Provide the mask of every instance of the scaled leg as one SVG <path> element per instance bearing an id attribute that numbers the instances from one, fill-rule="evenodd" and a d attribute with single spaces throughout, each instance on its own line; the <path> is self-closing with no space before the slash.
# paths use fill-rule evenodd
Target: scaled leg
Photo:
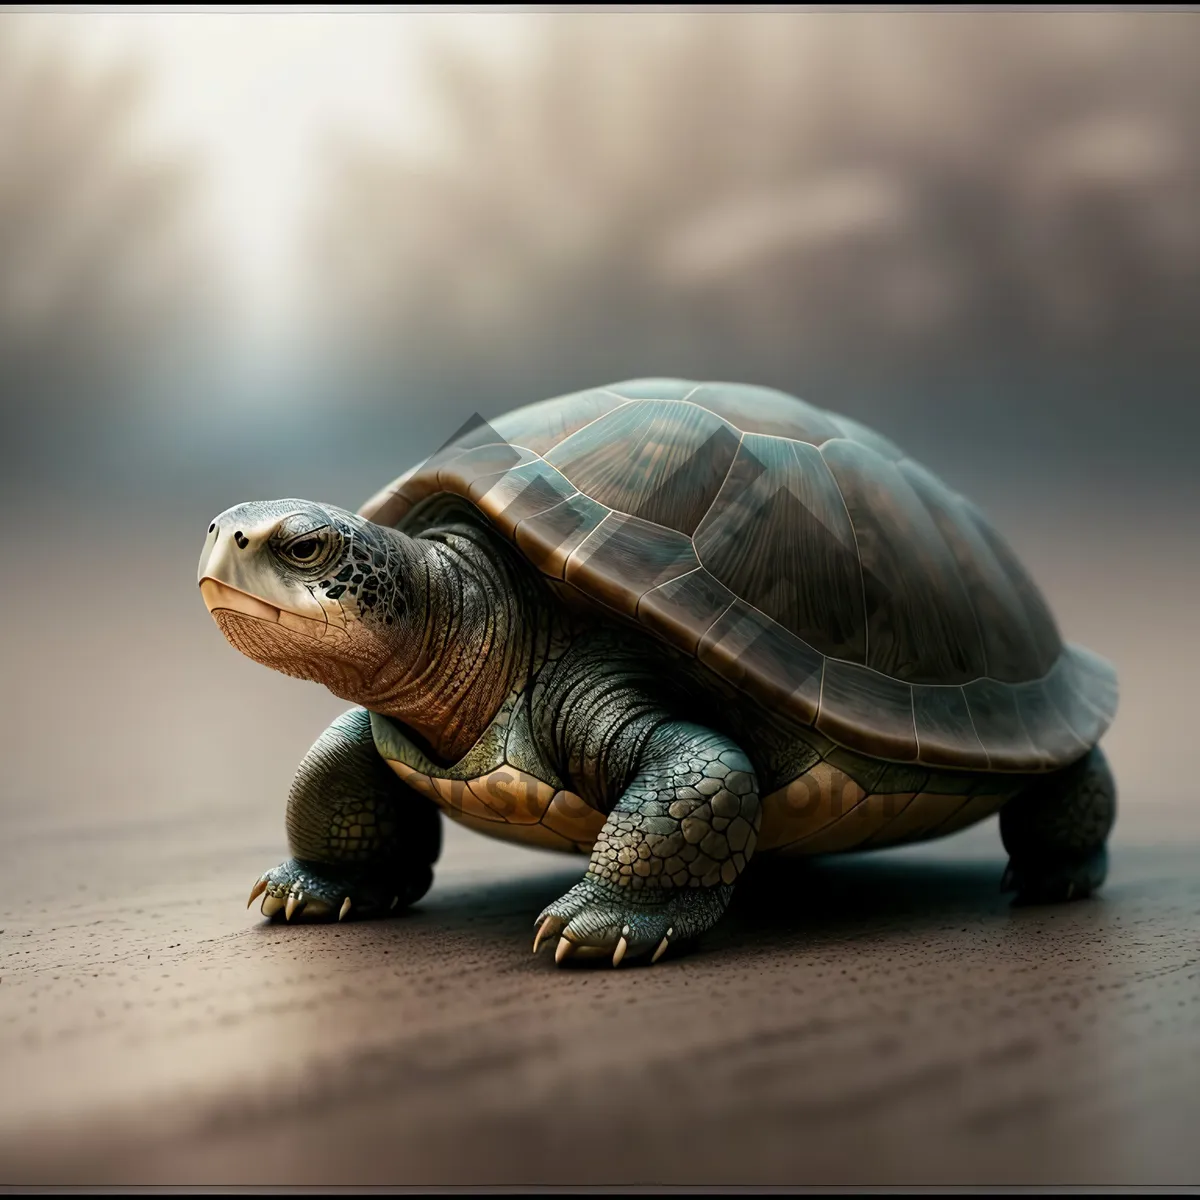
<path id="1" fill-rule="evenodd" d="M 301 910 L 309 917 L 381 914 L 417 901 L 432 883 L 432 865 L 440 850 L 440 817 L 434 804 L 405 785 L 378 755 L 371 733 L 369 712 L 358 707 L 344 714 L 332 723 L 303 758 L 291 787 L 287 810 L 287 833 L 293 857 L 262 876 L 251 893 L 251 901 L 265 892 L 262 910 L 269 917 L 283 909 L 288 919 Z"/>
<path id="2" fill-rule="evenodd" d="M 1038 781 L 1005 805 L 1000 814 L 1001 835 L 1010 859 L 1001 887 L 1015 892 L 1017 903 L 1050 903 L 1085 897 L 1101 885 L 1107 872 L 1106 842 L 1116 817 L 1116 788 L 1103 752 L 1098 747 L 1072 766 Z"/>
<path id="3" fill-rule="evenodd" d="M 633 779 L 609 815 L 597 841 L 584 879 L 540 915 L 535 950 L 542 939 L 558 936 L 557 960 L 572 954 L 612 956 L 616 966 L 626 957 L 652 953 L 654 961 L 672 944 L 694 938 L 712 926 L 725 910 L 735 884 L 754 849 L 761 819 L 757 781 L 749 760 L 735 743 L 708 728 L 682 721 L 659 725 L 642 750 Z"/>

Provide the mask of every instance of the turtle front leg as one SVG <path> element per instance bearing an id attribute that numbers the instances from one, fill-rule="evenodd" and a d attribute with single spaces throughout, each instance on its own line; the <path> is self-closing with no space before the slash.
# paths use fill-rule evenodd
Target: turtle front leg
<path id="1" fill-rule="evenodd" d="M 262 914 L 270 918 L 282 911 L 288 920 L 302 913 L 308 919 L 385 914 L 416 901 L 428 890 L 441 842 L 440 816 L 432 803 L 402 783 L 377 752 L 371 732 L 370 714 L 358 707 L 335 719 L 301 761 L 290 791 L 287 812 L 287 834 L 293 857 L 262 875 L 251 891 L 249 904 L 263 894 Z"/>
<path id="2" fill-rule="evenodd" d="M 712 926 L 726 910 L 734 884 L 754 850 L 761 819 L 758 785 L 750 761 L 729 738 L 693 723 L 670 722 L 657 727 L 640 752 L 635 775 L 610 814 L 598 837 L 585 878 L 539 916 L 534 951 L 557 934 L 556 962 L 571 956 L 611 956 L 614 967 L 627 958 L 648 955 L 656 962 L 670 946 L 696 937 Z"/>

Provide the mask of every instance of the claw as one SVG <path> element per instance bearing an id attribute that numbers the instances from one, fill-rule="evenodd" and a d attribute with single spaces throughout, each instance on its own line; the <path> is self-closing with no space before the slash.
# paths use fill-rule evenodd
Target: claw
<path id="1" fill-rule="evenodd" d="M 1015 872 L 1010 862 L 1005 869 L 1000 885 L 1000 891 L 1003 893 L 1015 890 Z"/>
<path id="2" fill-rule="evenodd" d="M 560 918 L 552 915 L 545 918 L 536 933 L 532 953 L 537 954 L 544 938 L 551 936 L 563 927 L 564 921 Z"/>
<path id="3" fill-rule="evenodd" d="M 285 916 L 289 922 L 292 918 L 293 914 L 298 910 L 303 910 L 305 903 L 305 898 L 303 894 L 289 893 L 286 903 Z"/>
<path id="4" fill-rule="evenodd" d="M 338 919 L 340 922 L 344 919 L 351 909 L 351 899 L 348 895 L 343 901 L 339 912 Z"/>
<path id="5" fill-rule="evenodd" d="M 555 958 L 556 964 L 560 963 L 574 951 L 574 944 L 569 941 L 566 937 L 561 937 L 555 951 Z"/>
<path id="6" fill-rule="evenodd" d="M 612 960 L 612 964 L 614 968 L 619 966 L 625 955 L 628 948 L 628 944 L 625 936 L 621 936 L 613 954 Z"/>
<path id="7" fill-rule="evenodd" d="M 669 940 L 674 933 L 673 927 L 670 927 L 655 951 L 651 959 L 652 964 L 657 962 L 667 950 L 669 946 Z"/>
<path id="8" fill-rule="evenodd" d="M 398 904 L 400 899 L 399 895 L 394 895 L 389 907 L 390 910 L 394 910 Z"/>
<path id="9" fill-rule="evenodd" d="M 267 881 L 261 878 L 254 886 L 250 894 L 246 907 L 249 908 L 255 899 L 265 891 L 267 887 Z"/>
<path id="10" fill-rule="evenodd" d="M 1066 892 L 1066 898 L 1068 901 L 1072 899 L 1075 893 L 1075 886 L 1074 882 L 1068 882 Z"/>
<path id="11" fill-rule="evenodd" d="M 285 907 L 283 899 L 273 895 L 269 894 L 264 899 L 261 908 L 262 915 L 269 918 L 274 916 L 278 912 Z"/>

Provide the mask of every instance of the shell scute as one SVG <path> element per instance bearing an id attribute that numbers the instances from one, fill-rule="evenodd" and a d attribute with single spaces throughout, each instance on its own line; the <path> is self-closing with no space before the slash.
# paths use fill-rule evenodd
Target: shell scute
<path id="1" fill-rule="evenodd" d="M 644 593 L 638 605 L 638 618 L 668 642 L 692 654 L 696 653 L 700 640 L 716 620 L 735 600 L 734 594 L 701 567 L 668 581 Z"/>
<path id="2" fill-rule="evenodd" d="M 900 462 L 899 468 L 928 511 L 954 559 L 974 614 L 981 639 L 986 676 L 1005 682 L 1020 682 L 1042 675 L 1050 666 L 1033 636 L 1024 602 L 983 535 L 969 506 L 928 471 L 910 459 Z"/>
<path id="3" fill-rule="evenodd" d="M 919 759 L 932 765 L 971 767 L 983 770 L 990 766 L 986 750 L 975 733 L 965 695 L 959 686 L 929 686 L 917 684 L 912 689 L 914 720 Z"/>
<path id="4" fill-rule="evenodd" d="M 500 475 L 486 489 L 476 492 L 472 497 L 480 509 L 501 529 L 510 536 L 521 521 L 544 512 L 568 499 L 576 493 L 576 489 L 565 478 L 541 459 L 537 458 Z"/>
<path id="5" fill-rule="evenodd" d="M 635 615 L 640 600 L 646 592 L 677 576 L 685 574 L 699 566 L 691 540 L 679 533 L 625 514 L 612 512 L 570 556 L 566 564 L 564 578 L 586 594 L 629 616 Z"/>
<path id="6" fill-rule="evenodd" d="M 447 460 L 437 469 L 437 483 L 440 490 L 451 491 L 475 500 L 503 476 L 534 459 L 532 452 L 514 447 L 505 442 L 477 447 Z"/>
<path id="7" fill-rule="evenodd" d="M 952 556 L 929 513 L 894 462 L 859 442 L 840 439 L 825 443 L 820 451 L 838 484 L 855 530 L 866 592 L 867 666 L 895 679 L 934 684 L 963 683 L 982 675 L 986 665 L 975 617 Z"/>
<path id="8" fill-rule="evenodd" d="M 826 664 L 825 657 L 774 621 L 736 597 L 702 636 L 697 651 L 697 657 L 735 685 L 740 686 L 768 705 L 782 705 L 793 712 L 807 714 L 803 719 L 810 723 L 816 714 L 820 693 L 822 671 Z"/>
<path id="9" fill-rule="evenodd" d="M 717 580 L 825 655 L 862 663 L 866 653 L 866 624 L 863 618 L 863 585 L 855 534 L 838 486 L 818 450 L 811 445 L 776 437 L 746 434 L 721 491 L 694 538 L 700 560 Z"/>
<path id="10" fill-rule="evenodd" d="M 1072 729 L 1049 697 L 1045 680 L 1037 680 L 1018 685 L 1014 689 L 1018 712 L 1031 742 L 1045 758 L 1047 768 L 1062 760 L 1069 761 L 1085 754 L 1089 747 Z"/>
<path id="11" fill-rule="evenodd" d="M 912 761 L 918 759 L 918 747 L 913 715 L 911 685 L 853 663 L 830 660 L 826 663 L 815 727 L 837 742 L 854 745 L 865 740 L 864 750 L 873 756 L 894 761 Z"/>
<path id="12" fill-rule="evenodd" d="M 832 415 L 796 397 L 772 388 L 725 383 L 708 383 L 695 388 L 687 397 L 691 402 L 706 407 L 744 432 L 780 436 L 817 445 L 831 438 L 843 435 Z"/>
<path id="13" fill-rule="evenodd" d="M 1045 760 L 1032 743 L 1018 712 L 1013 686 L 990 679 L 977 679 L 963 687 L 974 730 L 988 755 L 990 767 L 997 770 L 1038 769 Z"/>
<path id="14" fill-rule="evenodd" d="M 568 436 L 621 405 L 625 401 L 605 389 L 596 388 L 531 404 L 505 414 L 492 422 L 491 426 L 499 437 L 513 445 L 523 447 L 543 456 Z"/>
<path id="15" fill-rule="evenodd" d="M 515 528 L 514 537 L 517 545 L 536 566 L 547 575 L 561 579 L 570 555 L 600 524 L 609 514 L 609 510 L 588 497 L 577 493 L 560 503 L 521 521 Z"/>
<path id="16" fill-rule="evenodd" d="M 668 400 L 636 400 L 623 405 L 570 436 L 548 453 L 546 459 L 580 490 L 608 508 L 691 535 L 714 501 L 738 448 L 740 433 L 712 413 L 696 406 Z"/>

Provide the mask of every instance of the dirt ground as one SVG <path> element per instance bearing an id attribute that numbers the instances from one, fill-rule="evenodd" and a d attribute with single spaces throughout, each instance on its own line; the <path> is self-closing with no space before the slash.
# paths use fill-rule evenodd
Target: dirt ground
<path id="1" fill-rule="evenodd" d="M 391 1185 L 868 1185 L 931 1184 L 1186 1185 L 1200 1179 L 1200 833 L 1177 702 L 1192 666 L 1182 656 L 1188 590 L 1159 590 L 1149 556 L 1103 594 L 1047 551 L 1038 571 L 1071 634 L 1117 658 L 1124 705 L 1108 744 L 1123 794 L 1111 881 L 1099 898 L 1055 909 L 1011 910 L 997 887 L 1004 860 L 994 822 L 941 843 L 763 873 L 742 888 L 733 911 L 695 953 L 645 967 L 559 969 L 530 953 L 534 915 L 575 880 L 583 864 L 450 830 L 434 890 L 415 911 L 390 921 L 276 927 L 241 909 L 254 878 L 284 856 L 283 799 L 292 767 L 341 702 L 240 659 L 220 638 L 193 589 L 191 541 L 150 553 L 137 530 L 121 530 L 120 546 L 97 539 L 26 565 L 40 582 L 19 626 L 6 622 L 3 827 L 0 855 L 0 1184 Z M 158 562 L 158 584 L 136 566 Z"/>

